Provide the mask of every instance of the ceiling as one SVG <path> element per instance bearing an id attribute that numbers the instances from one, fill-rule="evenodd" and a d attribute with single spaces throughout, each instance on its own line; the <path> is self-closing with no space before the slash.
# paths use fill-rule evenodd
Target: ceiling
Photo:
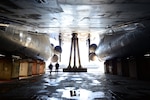
<path id="1" fill-rule="evenodd" d="M 72 32 L 76 32 L 80 34 L 81 37 L 87 37 L 89 33 L 93 36 L 97 34 L 104 34 L 108 31 L 106 30 L 108 29 L 137 21 L 143 19 L 148 18 L 150 15 L 150 1 L 148 0 L 4 0 L 6 1 L 1 1 L 0 6 L 0 22 L 3 23 L 8 23 L 18 25 L 26 26 L 25 30 L 35 31 L 41 33 L 46 33 L 50 34 L 50 36 L 54 37 L 61 33 L 63 38 L 69 37 Z"/>

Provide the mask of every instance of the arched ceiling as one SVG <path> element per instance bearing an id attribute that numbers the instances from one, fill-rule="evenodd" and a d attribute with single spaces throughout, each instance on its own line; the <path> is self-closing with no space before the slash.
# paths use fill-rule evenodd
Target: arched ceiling
<path id="1" fill-rule="evenodd" d="M 71 37 L 70 36 L 73 31 L 82 35 L 79 35 L 86 38 L 87 37 L 89 33 L 94 35 L 95 34 L 104 34 L 106 33 L 108 28 L 117 27 L 126 24 L 140 21 L 141 20 L 145 20 L 149 19 L 150 15 L 150 1 L 148 0 L 5 0 L 0 2 L 0 22 L 3 23 L 18 24 L 24 26 L 26 26 L 26 30 L 34 31 L 42 33 L 46 33 L 50 34 L 61 33 L 63 38 Z"/>

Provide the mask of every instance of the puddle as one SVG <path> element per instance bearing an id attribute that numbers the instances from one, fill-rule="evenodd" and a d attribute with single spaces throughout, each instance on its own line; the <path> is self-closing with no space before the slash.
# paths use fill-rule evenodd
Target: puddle
<path id="1" fill-rule="evenodd" d="M 67 79 L 67 77 L 60 77 L 56 79 L 56 82 L 60 82 Z"/>
<path id="2" fill-rule="evenodd" d="M 72 78 L 69 80 L 80 81 L 84 79 L 81 78 Z"/>
<path id="3" fill-rule="evenodd" d="M 66 99 L 82 100 L 91 100 L 101 98 L 105 98 L 105 96 L 104 92 L 98 91 L 94 92 L 84 89 L 75 89 L 75 87 L 67 87 L 64 89 L 58 89 L 55 91 L 59 92 L 63 93 L 62 94 L 61 98 Z"/>
<path id="4" fill-rule="evenodd" d="M 90 85 L 102 85 L 100 84 L 102 83 L 97 80 L 92 80 L 92 84 L 91 82 Z"/>
<path id="5" fill-rule="evenodd" d="M 71 90 L 75 89 L 75 87 L 65 87 L 65 90 Z"/>
<path id="6" fill-rule="evenodd" d="M 78 74 L 74 75 L 71 77 L 82 77 Z"/>
<path id="7" fill-rule="evenodd" d="M 45 90 L 41 90 L 36 93 L 46 93 L 50 91 Z"/>
<path id="8" fill-rule="evenodd" d="M 97 80 L 92 80 L 92 82 L 96 84 L 99 84 L 102 83 Z"/>
<path id="9" fill-rule="evenodd" d="M 56 79 L 52 79 L 46 78 L 44 79 L 45 83 L 42 85 L 51 86 L 58 86 L 60 82 L 66 79 L 68 77 L 60 77 Z"/>
<path id="10" fill-rule="evenodd" d="M 59 89 L 55 90 L 58 92 L 62 92 L 66 89 Z"/>
<path id="11" fill-rule="evenodd" d="M 83 82 L 81 81 L 76 81 L 76 83 L 80 83 L 79 84 Z"/>
<path id="12" fill-rule="evenodd" d="M 43 95 L 41 95 L 41 96 L 36 98 L 36 100 L 61 100 L 59 98 L 51 97 Z"/>
<path id="13" fill-rule="evenodd" d="M 45 100 L 59 100 L 61 99 L 57 98 L 51 97 L 53 98 L 48 98 Z"/>
<path id="14" fill-rule="evenodd" d="M 57 82 L 53 81 L 48 83 L 43 83 L 43 85 L 47 87 L 48 86 L 58 86 L 59 84 Z"/>

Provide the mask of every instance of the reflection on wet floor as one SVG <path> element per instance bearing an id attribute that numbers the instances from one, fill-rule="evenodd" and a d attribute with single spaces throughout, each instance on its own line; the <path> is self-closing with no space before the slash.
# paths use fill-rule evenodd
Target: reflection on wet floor
<path id="1" fill-rule="evenodd" d="M 66 80 L 65 78 L 66 81 L 62 83 L 64 85 L 62 85 L 63 87 L 59 89 L 56 89 L 56 92 L 62 94 L 61 97 L 61 98 L 65 99 L 69 99 L 70 100 L 70 99 L 85 100 L 92 100 L 98 98 L 103 98 L 105 97 L 104 92 L 100 91 L 91 91 L 90 87 L 88 90 L 89 85 L 92 84 L 96 86 L 97 85 L 99 84 L 97 83 L 101 83 L 97 80 L 93 80 L 94 78 L 88 82 L 86 80 L 87 77 L 84 78 L 84 76 L 89 76 L 87 75 L 79 73 L 81 74 L 72 74 L 72 72 L 70 76 L 70 74 L 66 75 L 68 76 Z M 84 88 L 87 87 L 87 89 Z"/>
<path id="2" fill-rule="evenodd" d="M 98 98 L 96 99 L 100 98 L 104 98 L 105 96 L 103 92 L 94 92 L 84 89 L 79 89 L 75 90 L 69 89 L 64 89 L 64 90 L 60 92 L 63 92 L 62 97 L 63 98 L 70 99 L 85 100 L 92 100 Z"/>
<path id="3" fill-rule="evenodd" d="M 58 85 L 63 87 L 61 88 L 56 89 L 55 93 L 52 94 L 52 97 L 56 97 L 56 95 L 61 95 L 58 99 L 67 99 L 71 100 L 69 99 L 84 100 L 92 100 L 98 98 L 96 99 L 100 98 L 104 98 L 105 97 L 104 92 L 100 91 L 90 91 L 92 90 L 88 87 L 91 85 L 92 87 L 92 85 L 99 86 L 100 84 L 100 82 L 99 81 L 94 78 L 96 77 L 92 77 L 89 75 L 86 74 L 88 73 L 65 73 L 61 76 L 58 77 L 60 78 L 54 79 L 51 77 L 53 79 L 48 79 L 44 81 L 49 82 L 49 84 L 51 84 L 55 82 L 55 84 L 59 84 L 58 83 L 60 84 Z M 88 83 L 87 81 L 88 77 L 90 79 Z"/>
<path id="4" fill-rule="evenodd" d="M 31 77 L 28 79 L 17 80 L 8 82 L 4 84 L 5 83 L 0 83 L 0 100 L 8 100 L 12 99 L 19 100 L 66 100 L 145 100 L 146 97 L 150 99 L 150 82 L 146 82 L 134 80 L 132 80 L 128 78 L 118 76 L 110 75 L 106 75 L 102 73 L 84 73 L 65 73 L 67 72 L 52 73 L 51 76 L 48 72 L 44 75 L 43 75 L 35 77 Z"/>

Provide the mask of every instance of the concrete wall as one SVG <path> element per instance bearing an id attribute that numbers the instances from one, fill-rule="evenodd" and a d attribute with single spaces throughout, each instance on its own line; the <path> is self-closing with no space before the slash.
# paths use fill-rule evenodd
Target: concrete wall
<path id="1" fill-rule="evenodd" d="M 44 74 L 45 72 L 45 63 L 44 62 L 40 62 L 39 74 Z"/>
<path id="2" fill-rule="evenodd" d="M 121 60 L 119 59 L 117 59 L 117 75 L 123 76 L 122 75 L 122 67 Z"/>
<path id="3" fill-rule="evenodd" d="M 136 60 L 137 65 L 136 63 L 137 68 L 137 71 L 138 79 L 146 80 L 150 80 L 150 57 L 137 57 Z"/>
<path id="4" fill-rule="evenodd" d="M 129 66 L 128 59 L 122 59 L 121 63 L 122 61 L 121 65 L 122 63 L 121 67 L 122 65 L 122 76 L 129 77 Z"/>
<path id="5" fill-rule="evenodd" d="M 7 80 L 14 79 L 18 78 L 19 80 L 19 77 L 26 77 L 34 75 L 38 75 L 46 73 L 45 72 L 45 62 L 41 61 L 36 61 L 35 59 L 35 61 L 27 59 L 21 59 L 23 60 L 16 59 L 9 57 L 10 58 L 6 57 L 1 57 L 0 60 L 0 80 Z"/>
<path id="6" fill-rule="evenodd" d="M 32 75 L 37 75 L 38 74 L 37 67 L 37 62 L 35 60 L 32 64 Z"/>
<path id="7" fill-rule="evenodd" d="M 8 58 L 0 58 L 0 79 L 3 80 L 9 80 L 13 77 L 11 76 L 12 74 L 12 70 L 13 64 L 12 63 L 12 59 Z"/>
<path id="8" fill-rule="evenodd" d="M 28 76 L 28 62 L 20 62 L 20 65 L 19 76 L 24 77 Z"/>
<path id="9" fill-rule="evenodd" d="M 28 62 L 28 76 L 32 76 L 32 67 L 33 63 L 32 62 Z"/>
<path id="10" fill-rule="evenodd" d="M 138 78 L 137 75 L 137 63 L 135 58 L 131 58 L 130 60 L 129 58 L 129 76 L 132 78 L 137 79 Z"/>
<path id="11" fill-rule="evenodd" d="M 16 59 L 14 59 L 12 63 L 13 63 L 12 74 L 12 78 L 19 78 L 19 74 L 20 66 L 20 61 Z"/>
<path id="12" fill-rule="evenodd" d="M 132 57 L 126 58 L 116 59 L 108 60 L 104 62 L 104 69 L 106 74 L 121 75 L 119 76 L 129 77 L 134 79 L 145 80 L 150 80 L 150 57 L 147 57 L 142 56 L 138 57 Z"/>

